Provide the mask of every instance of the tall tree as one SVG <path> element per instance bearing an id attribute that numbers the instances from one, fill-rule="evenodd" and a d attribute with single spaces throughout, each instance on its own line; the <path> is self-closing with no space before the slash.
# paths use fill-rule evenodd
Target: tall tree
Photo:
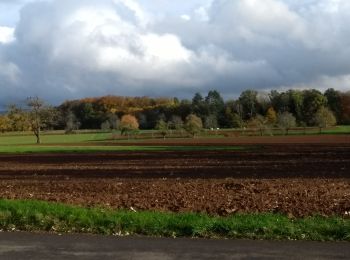
<path id="1" fill-rule="evenodd" d="M 249 119 L 255 116 L 256 114 L 257 102 L 257 98 L 258 92 L 254 90 L 247 90 L 242 92 L 239 98 L 239 102 L 242 106 L 243 114 L 243 119 Z"/>
<path id="2" fill-rule="evenodd" d="M 210 111 L 210 113 L 216 114 L 224 110 L 224 101 L 219 92 L 215 90 L 210 90 L 208 93 L 208 94 L 205 99 L 205 101 Z"/>
<path id="3" fill-rule="evenodd" d="M 207 116 L 209 112 L 209 109 L 207 104 L 204 99 L 200 93 L 195 93 L 195 94 L 192 100 L 192 113 L 197 114 L 195 115 L 199 116 L 203 121 L 206 115 Z"/>
<path id="4" fill-rule="evenodd" d="M 328 103 L 328 107 L 332 110 L 337 121 L 338 123 L 341 119 L 342 112 L 341 101 L 341 94 L 340 92 L 333 89 L 334 88 L 330 88 L 325 91 L 324 95 L 327 99 Z"/>
<path id="5" fill-rule="evenodd" d="M 320 91 L 313 89 L 309 90 L 307 90 L 303 91 L 304 99 L 303 98 L 304 121 L 309 125 L 314 125 L 314 117 L 317 111 L 322 107 L 326 106 L 327 104 L 327 99 Z"/>
<path id="6" fill-rule="evenodd" d="M 342 113 L 341 119 L 341 123 L 346 124 L 350 124 L 350 92 L 346 92 L 341 94 L 341 111 L 342 109 L 341 115 Z"/>
<path id="7" fill-rule="evenodd" d="M 297 121 L 303 121 L 303 102 L 304 96 L 302 92 L 298 90 L 288 90 L 289 104 L 288 105 L 289 110 L 288 111 L 293 114 L 296 118 Z"/>
<path id="8" fill-rule="evenodd" d="M 207 114 L 204 118 L 204 122 L 208 122 L 208 120 L 214 123 L 212 127 L 216 127 L 214 126 L 215 124 L 218 126 L 223 126 L 225 123 L 224 112 L 225 104 L 223 99 L 219 92 L 215 90 L 210 90 L 207 95 L 205 99 L 205 102 L 207 110 Z M 216 121 L 216 123 L 213 122 Z"/>

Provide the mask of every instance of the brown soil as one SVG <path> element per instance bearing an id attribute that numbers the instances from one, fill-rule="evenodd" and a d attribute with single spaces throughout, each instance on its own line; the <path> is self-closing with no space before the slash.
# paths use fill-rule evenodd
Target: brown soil
<path id="1" fill-rule="evenodd" d="M 37 199 L 89 206 L 105 206 L 115 208 L 129 208 L 181 212 L 185 211 L 204 212 L 217 215 L 226 215 L 238 212 L 279 212 L 295 216 L 305 216 L 317 213 L 325 215 L 344 215 L 346 211 L 350 211 L 350 145 L 345 142 L 341 144 L 319 144 L 261 145 L 245 151 L 149 152 L 123 152 L 84 154 L 46 154 L 0 155 L 0 197 L 14 199 Z"/>

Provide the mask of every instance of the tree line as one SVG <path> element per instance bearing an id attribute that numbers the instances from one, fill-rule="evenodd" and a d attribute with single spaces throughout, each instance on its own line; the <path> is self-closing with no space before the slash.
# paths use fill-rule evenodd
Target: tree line
<path id="1" fill-rule="evenodd" d="M 278 91 L 273 90 L 268 93 L 251 90 L 244 90 L 237 99 L 230 99 L 225 101 L 221 94 L 215 90 L 211 90 L 204 96 L 200 93 L 195 93 L 192 99 L 133 97 L 109 96 L 66 101 L 55 107 L 49 105 L 37 97 L 28 98 L 25 107 L 14 104 L 9 106 L 6 114 L 0 116 L 0 132 L 33 130 L 35 134 L 42 129 L 65 129 L 67 133 L 80 129 L 100 129 L 107 130 L 118 129 L 126 133 L 128 129 L 178 129 L 186 128 L 193 132 L 195 127 L 190 127 L 191 122 L 199 127 L 210 129 L 223 128 L 236 128 L 251 127 L 261 129 L 267 126 L 271 127 L 278 126 L 287 130 L 296 126 L 312 126 L 325 127 L 337 124 L 350 124 L 350 92 L 342 92 L 330 88 L 323 93 L 315 89 Z"/>

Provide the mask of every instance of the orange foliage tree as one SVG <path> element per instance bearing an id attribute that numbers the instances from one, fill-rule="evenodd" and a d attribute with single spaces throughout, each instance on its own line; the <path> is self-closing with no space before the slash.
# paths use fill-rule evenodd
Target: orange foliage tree
<path id="1" fill-rule="evenodd" d="M 127 134 L 131 131 L 137 130 L 139 128 L 139 124 L 135 116 L 128 114 L 126 115 L 124 115 L 121 119 L 120 125 L 121 133 L 123 134 Z"/>

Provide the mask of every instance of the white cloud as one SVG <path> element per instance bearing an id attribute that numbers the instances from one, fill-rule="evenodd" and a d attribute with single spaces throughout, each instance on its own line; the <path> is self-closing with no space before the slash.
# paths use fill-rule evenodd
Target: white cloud
<path id="1" fill-rule="evenodd" d="M 190 16 L 186 14 L 183 14 L 180 16 L 182 20 L 183 19 L 185 21 L 190 21 L 191 19 L 191 17 Z"/>
<path id="2" fill-rule="evenodd" d="M 10 43 L 15 40 L 14 33 L 14 28 L 8 27 L 0 26 L 0 44 L 5 44 Z"/>

